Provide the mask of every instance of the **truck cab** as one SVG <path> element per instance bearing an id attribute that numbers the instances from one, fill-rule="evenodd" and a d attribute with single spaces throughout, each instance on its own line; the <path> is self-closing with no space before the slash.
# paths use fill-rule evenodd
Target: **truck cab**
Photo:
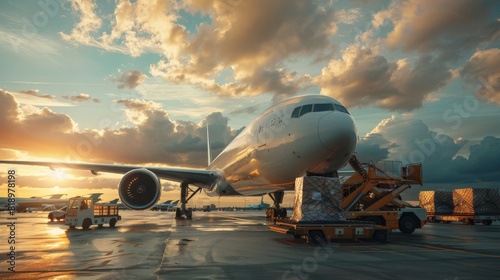
<path id="1" fill-rule="evenodd" d="M 95 204 L 91 198 L 79 197 L 69 198 L 67 203 L 65 224 L 71 228 L 80 227 L 80 226 L 84 229 L 88 229 L 92 225 L 97 225 L 101 227 L 105 224 L 109 224 L 110 227 L 114 227 L 117 221 L 122 219 L 118 212 L 119 210 L 117 204 Z"/>

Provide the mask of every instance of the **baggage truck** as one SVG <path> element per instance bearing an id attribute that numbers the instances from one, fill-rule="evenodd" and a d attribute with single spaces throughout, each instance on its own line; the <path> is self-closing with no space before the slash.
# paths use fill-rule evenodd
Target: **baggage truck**
<path id="1" fill-rule="evenodd" d="M 78 196 L 79 197 L 70 198 L 67 203 L 65 224 L 71 228 L 80 227 L 87 230 L 92 225 L 97 225 L 101 227 L 105 224 L 109 224 L 110 227 L 115 227 L 117 221 L 121 220 L 119 213 L 118 205 L 114 204 L 95 204 L 91 198 L 82 197 Z"/>

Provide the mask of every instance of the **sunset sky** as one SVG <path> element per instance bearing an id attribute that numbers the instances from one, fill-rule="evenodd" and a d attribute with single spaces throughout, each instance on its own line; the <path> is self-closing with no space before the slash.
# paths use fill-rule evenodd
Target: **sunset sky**
<path id="1" fill-rule="evenodd" d="M 500 4 L 496 1 L 307 1 L 272 0 L 110 1 L 0 1 L 0 130 L 0 159 L 67 160 L 84 162 L 174 166 L 204 168 L 206 164 L 206 119 L 210 125 L 214 150 L 219 151 L 254 117 L 274 102 L 300 94 L 324 94 L 336 98 L 349 108 L 357 123 L 360 139 L 357 150 L 358 157 L 365 161 L 387 159 L 408 162 L 423 162 L 425 187 L 454 186 L 500 186 Z M 116 185 L 119 177 L 104 175 L 94 177 L 87 171 L 56 173 L 45 168 L 18 167 L 20 192 L 24 196 L 58 193 L 83 194 L 91 192 L 105 192 L 105 200 L 117 198 Z M 176 199 L 179 191 L 170 191 L 176 185 L 163 181 L 166 199 Z M 6 194 L 5 175 L 9 165 L 0 168 L 1 183 L 0 196 Z M 260 198 L 248 198 L 249 203 L 258 203 Z"/>

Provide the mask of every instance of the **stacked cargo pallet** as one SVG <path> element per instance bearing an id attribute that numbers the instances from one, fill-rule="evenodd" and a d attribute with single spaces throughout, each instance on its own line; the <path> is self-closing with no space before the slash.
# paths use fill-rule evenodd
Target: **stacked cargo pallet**
<path id="1" fill-rule="evenodd" d="M 342 199 L 341 184 L 339 178 L 334 178 L 310 176 L 296 178 L 295 186 L 295 194 L 293 214 L 291 220 L 295 222 L 332 222 L 343 221 L 345 220 L 342 215 Z"/>
<path id="2" fill-rule="evenodd" d="M 420 191 L 419 198 L 420 206 L 426 209 L 427 213 L 431 214 L 444 215 L 448 215 L 453 213 L 454 207 L 453 199 L 453 195 L 451 191 Z"/>
<path id="3" fill-rule="evenodd" d="M 466 188 L 462 189 L 457 189 L 453 190 L 453 194 L 454 214 L 460 214 L 487 215 L 500 213 L 500 197 L 499 193 L 497 189 L 481 188 Z"/>
<path id="4" fill-rule="evenodd" d="M 419 197 L 420 206 L 426 209 L 428 214 L 443 215 L 459 214 L 476 215 L 487 215 L 500 213 L 500 197 L 498 189 L 480 188 L 463 188 L 450 191 L 424 191 L 420 192 Z"/>

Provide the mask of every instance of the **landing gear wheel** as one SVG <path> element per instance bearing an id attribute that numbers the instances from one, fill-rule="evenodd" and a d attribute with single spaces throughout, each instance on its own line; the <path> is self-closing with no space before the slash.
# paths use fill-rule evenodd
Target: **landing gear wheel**
<path id="1" fill-rule="evenodd" d="M 275 213 L 275 217 L 287 217 L 287 210 L 284 208 L 279 208 L 281 209 L 276 209 L 274 213 Z"/>
<path id="2" fill-rule="evenodd" d="M 492 224 L 492 220 L 483 220 L 482 223 L 484 225 L 491 225 Z"/>
<path id="3" fill-rule="evenodd" d="M 405 216 L 401 218 L 399 222 L 399 228 L 401 232 L 406 234 L 410 234 L 414 232 L 416 228 L 416 223 L 415 219 L 410 216 Z"/>
<path id="4" fill-rule="evenodd" d="M 92 225 L 92 221 L 91 220 L 87 218 L 87 219 L 84 220 L 82 224 L 82 228 L 85 230 L 90 229 L 88 228 Z"/>
<path id="5" fill-rule="evenodd" d="M 116 224 L 117 220 L 113 218 L 113 219 L 110 220 L 109 224 L 111 228 L 114 228 Z"/>
<path id="6" fill-rule="evenodd" d="M 181 219 L 182 217 L 182 212 L 180 208 L 176 208 L 176 213 L 175 218 L 177 219 Z"/>
<path id="7" fill-rule="evenodd" d="M 188 208 L 186 212 L 186 218 L 188 219 L 192 219 L 192 212 L 193 212 L 192 208 Z"/>

